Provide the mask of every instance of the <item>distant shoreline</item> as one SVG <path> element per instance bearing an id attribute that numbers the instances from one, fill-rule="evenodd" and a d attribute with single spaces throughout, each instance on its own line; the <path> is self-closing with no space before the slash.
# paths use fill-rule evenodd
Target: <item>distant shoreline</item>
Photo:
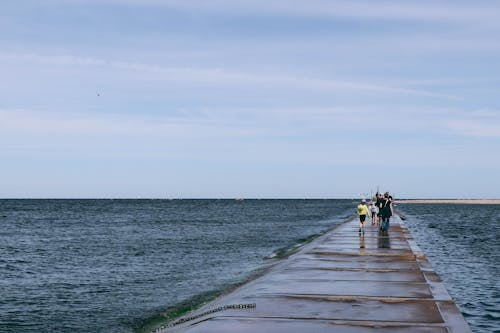
<path id="1" fill-rule="evenodd" d="M 405 199 L 401 200 L 395 200 L 395 203 L 422 204 L 500 204 L 500 199 Z"/>

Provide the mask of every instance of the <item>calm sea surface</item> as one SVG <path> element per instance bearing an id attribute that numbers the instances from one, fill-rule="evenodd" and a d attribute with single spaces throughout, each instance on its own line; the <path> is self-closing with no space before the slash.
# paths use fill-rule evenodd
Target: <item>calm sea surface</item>
<path id="1" fill-rule="evenodd" d="M 0 200 L 0 332 L 101 332 L 105 333 L 141 331 L 166 309 L 209 291 L 219 291 L 244 279 L 271 261 L 265 259 L 280 249 L 292 247 L 310 236 L 341 222 L 354 211 L 352 200 L 55 200 Z"/>
<path id="2" fill-rule="evenodd" d="M 351 200 L 247 200 L 239 202 L 232 200 L 0 200 L 0 332 L 95 332 L 110 333 L 143 331 L 168 309 L 179 307 L 186 300 L 199 299 L 208 292 L 217 292 L 241 281 L 273 260 L 264 259 L 303 242 L 308 236 L 320 233 L 341 222 L 354 211 L 357 203 Z M 408 217 L 406 223 L 463 312 L 475 332 L 500 332 L 499 269 L 500 206 L 444 205 L 399 205 L 399 209 Z"/>
<path id="3" fill-rule="evenodd" d="M 474 332 L 483 333 L 500 332 L 500 205 L 472 205 L 428 204 L 423 205 L 413 204 L 402 204 L 397 207 L 407 216 L 406 224 L 419 246 L 428 257 L 434 269 L 440 276 L 450 294 L 454 299 Z"/>

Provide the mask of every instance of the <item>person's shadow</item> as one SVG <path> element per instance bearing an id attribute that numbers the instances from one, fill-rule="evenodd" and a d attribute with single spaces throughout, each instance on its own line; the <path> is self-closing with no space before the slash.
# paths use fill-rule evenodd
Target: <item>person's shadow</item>
<path id="1" fill-rule="evenodd" d="M 378 248 L 389 248 L 391 247 L 389 233 L 388 231 L 380 231 L 379 229 L 378 236 Z"/>

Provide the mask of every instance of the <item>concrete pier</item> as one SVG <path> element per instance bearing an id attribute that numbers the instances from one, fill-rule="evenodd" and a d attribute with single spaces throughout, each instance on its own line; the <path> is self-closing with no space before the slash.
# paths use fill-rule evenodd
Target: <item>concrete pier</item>
<path id="1" fill-rule="evenodd" d="M 273 332 L 281 333 L 310 332 L 352 332 L 367 333 L 371 332 L 406 333 L 414 332 L 457 333 L 471 333 L 470 329 L 439 278 L 432 269 L 424 254 L 418 248 L 398 216 L 392 218 L 388 235 L 380 235 L 376 226 L 371 226 L 368 220 L 364 237 L 358 234 L 359 222 L 355 219 L 346 222 L 307 245 L 298 252 L 274 266 L 264 275 L 188 315 L 191 320 L 158 330 L 158 332 L 220 333 Z M 226 307 L 225 306 L 254 303 L 256 307 Z"/>

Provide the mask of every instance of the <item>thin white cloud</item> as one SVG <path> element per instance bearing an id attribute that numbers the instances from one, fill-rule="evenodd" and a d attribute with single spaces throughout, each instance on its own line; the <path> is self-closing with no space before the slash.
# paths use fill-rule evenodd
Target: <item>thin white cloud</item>
<path id="1" fill-rule="evenodd" d="M 500 137 L 500 117 L 493 111 L 480 111 L 472 113 L 459 110 L 442 108 L 389 108 L 381 106 L 365 107 L 348 106 L 328 107 L 316 107 L 279 108 L 194 109 L 177 116 L 151 116 L 127 114 L 103 114 L 57 113 L 0 109 L 0 133 L 5 136 L 29 134 L 53 134 L 67 137 L 95 135 L 111 137 L 137 137 L 145 139 L 160 138 L 182 140 L 205 139 L 242 139 L 268 137 L 300 137 L 316 131 L 356 131 L 370 130 L 377 124 L 380 115 L 384 116 L 384 127 L 402 132 L 427 133 L 447 131 L 462 136 Z"/>
<path id="2" fill-rule="evenodd" d="M 447 127 L 451 130 L 463 136 L 500 138 L 500 122 L 492 123 L 485 120 L 484 121 L 474 120 L 453 120 L 447 122 Z"/>
<path id="3" fill-rule="evenodd" d="M 401 94 L 423 96 L 450 99 L 461 99 L 460 97 L 447 94 L 442 94 L 430 91 L 378 84 L 341 80 L 322 79 L 269 74 L 262 73 L 258 74 L 253 74 L 241 72 L 233 72 L 221 69 L 189 68 L 174 68 L 159 66 L 126 62 L 118 62 L 110 64 L 114 67 L 141 72 L 149 72 L 168 80 L 181 81 L 207 82 L 229 84 L 238 84 L 242 85 L 255 84 L 255 85 L 264 84 L 272 85 L 282 87 L 294 87 L 311 90 L 338 91 L 360 91 L 391 94 Z"/>
<path id="4" fill-rule="evenodd" d="M 443 121 L 446 128 L 456 134 L 463 136 L 490 138 L 500 138 L 500 111 L 492 109 L 480 109 L 467 112 L 462 112 L 448 117 Z"/>
<path id="5" fill-rule="evenodd" d="M 485 112 L 475 114 L 473 124 L 464 120 L 468 113 L 451 109 L 405 110 L 346 106 L 344 107 L 318 108 L 265 109 L 207 110 L 195 111 L 183 118 L 156 117 L 125 114 L 108 115 L 102 114 L 53 113 L 22 110 L 0 110 L 0 155 L 6 158 L 19 156 L 64 157 L 68 158 L 85 156 L 104 159 L 133 158 L 212 161 L 216 163 L 279 163 L 309 166 L 319 165 L 326 166 L 352 165 L 361 150 L 371 143 L 380 143 L 398 159 L 370 161 L 370 165 L 386 165 L 392 167 L 397 165 L 416 166 L 476 165 L 488 162 L 490 166 L 500 162 L 496 157 L 490 158 L 484 147 L 464 146 L 461 137 L 476 136 L 498 138 L 499 122 L 491 123 L 493 114 Z M 455 136 L 457 140 L 434 143 L 431 136 L 436 133 Z M 405 134 L 397 140 L 390 141 L 382 136 L 396 132 Z M 380 122 L 376 115 L 384 114 L 383 135 L 380 131 Z M 419 137 L 429 136 L 431 141 L 410 139 L 417 133 Z M 454 124 L 448 121 L 452 115 L 458 120 Z M 345 135 L 346 139 L 340 139 L 339 135 Z"/>
<path id="6" fill-rule="evenodd" d="M 171 67 L 134 62 L 122 61 L 110 61 L 89 57 L 65 56 L 44 56 L 32 54 L 0 53 L 0 59 L 15 61 L 23 61 L 62 66 L 96 66 L 100 69 L 104 66 L 114 69 L 129 72 L 147 79 L 157 79 L 178 82 L 208 83 L 215 84 L 238 85 L 270 85 L 274 87 L 288 87 L 306 90 L 333 92 L 354 92 L 358 91 L 363 92 L 422 96 L 447 99 L 462 99 L 457 96 L 429 91 L 389 85 L 381 83 L 372 83 L 342 80 L 300 77 L 288 75 L 263 73 L 255 73 L 237 72 L 224 69 L 215 68 Z"/>
<path id="7" fill-rule="evenodd" d="M 270 1 L 258 0 L 163 0 L 53 0 L 45 2 L 60 5 L 70 4 L 93 5 L 140 6 L 149 6 L 182 9 L 197 12 L 201 11 L 208 12 L 254 14 L 292 15 L 298 17 L 312 16 L 317 17 L 328 17 L 335 18 L 340 17 L 358 19 L 404 20 L 469 23 L 488 24 L 498 25 L 500 17 L 498 5 L 494 3 L 458 2 L 449 3 L 432 1 L 404 1 L 330 0 L 276 0 Z"/>
<path id="8" fill-rule="evenodd" d="M 255 136 L 263 133 L 266 129 L 241 126 L 236 126 L 223 120 L 216 122 L 210 119 L 175 118 L 127 115 L 123 114 L 107 115 L 99 115 L 63 113 L 52 113 L 21 110 L 0 110 L 0 133 L 8 135 L 27 133 L 36 134 L 50 134 L 63 135 L 69 137 L 81 135 L 93 135 L 139 137 L 151 138 L 158 137 L 175 139 L 218 138 Z"/>
<path id="9" fill-rule="evenodd" d="M 89 57 L 81 57 L 66 55 L 56 55 L 46 56 L 30 53 L 18 53 L 0 52 L 0 59 L 8 61 L 16 61 L 28 62 L 61 66 L 103 66 L 107 64 L 106 60 Z"/>

